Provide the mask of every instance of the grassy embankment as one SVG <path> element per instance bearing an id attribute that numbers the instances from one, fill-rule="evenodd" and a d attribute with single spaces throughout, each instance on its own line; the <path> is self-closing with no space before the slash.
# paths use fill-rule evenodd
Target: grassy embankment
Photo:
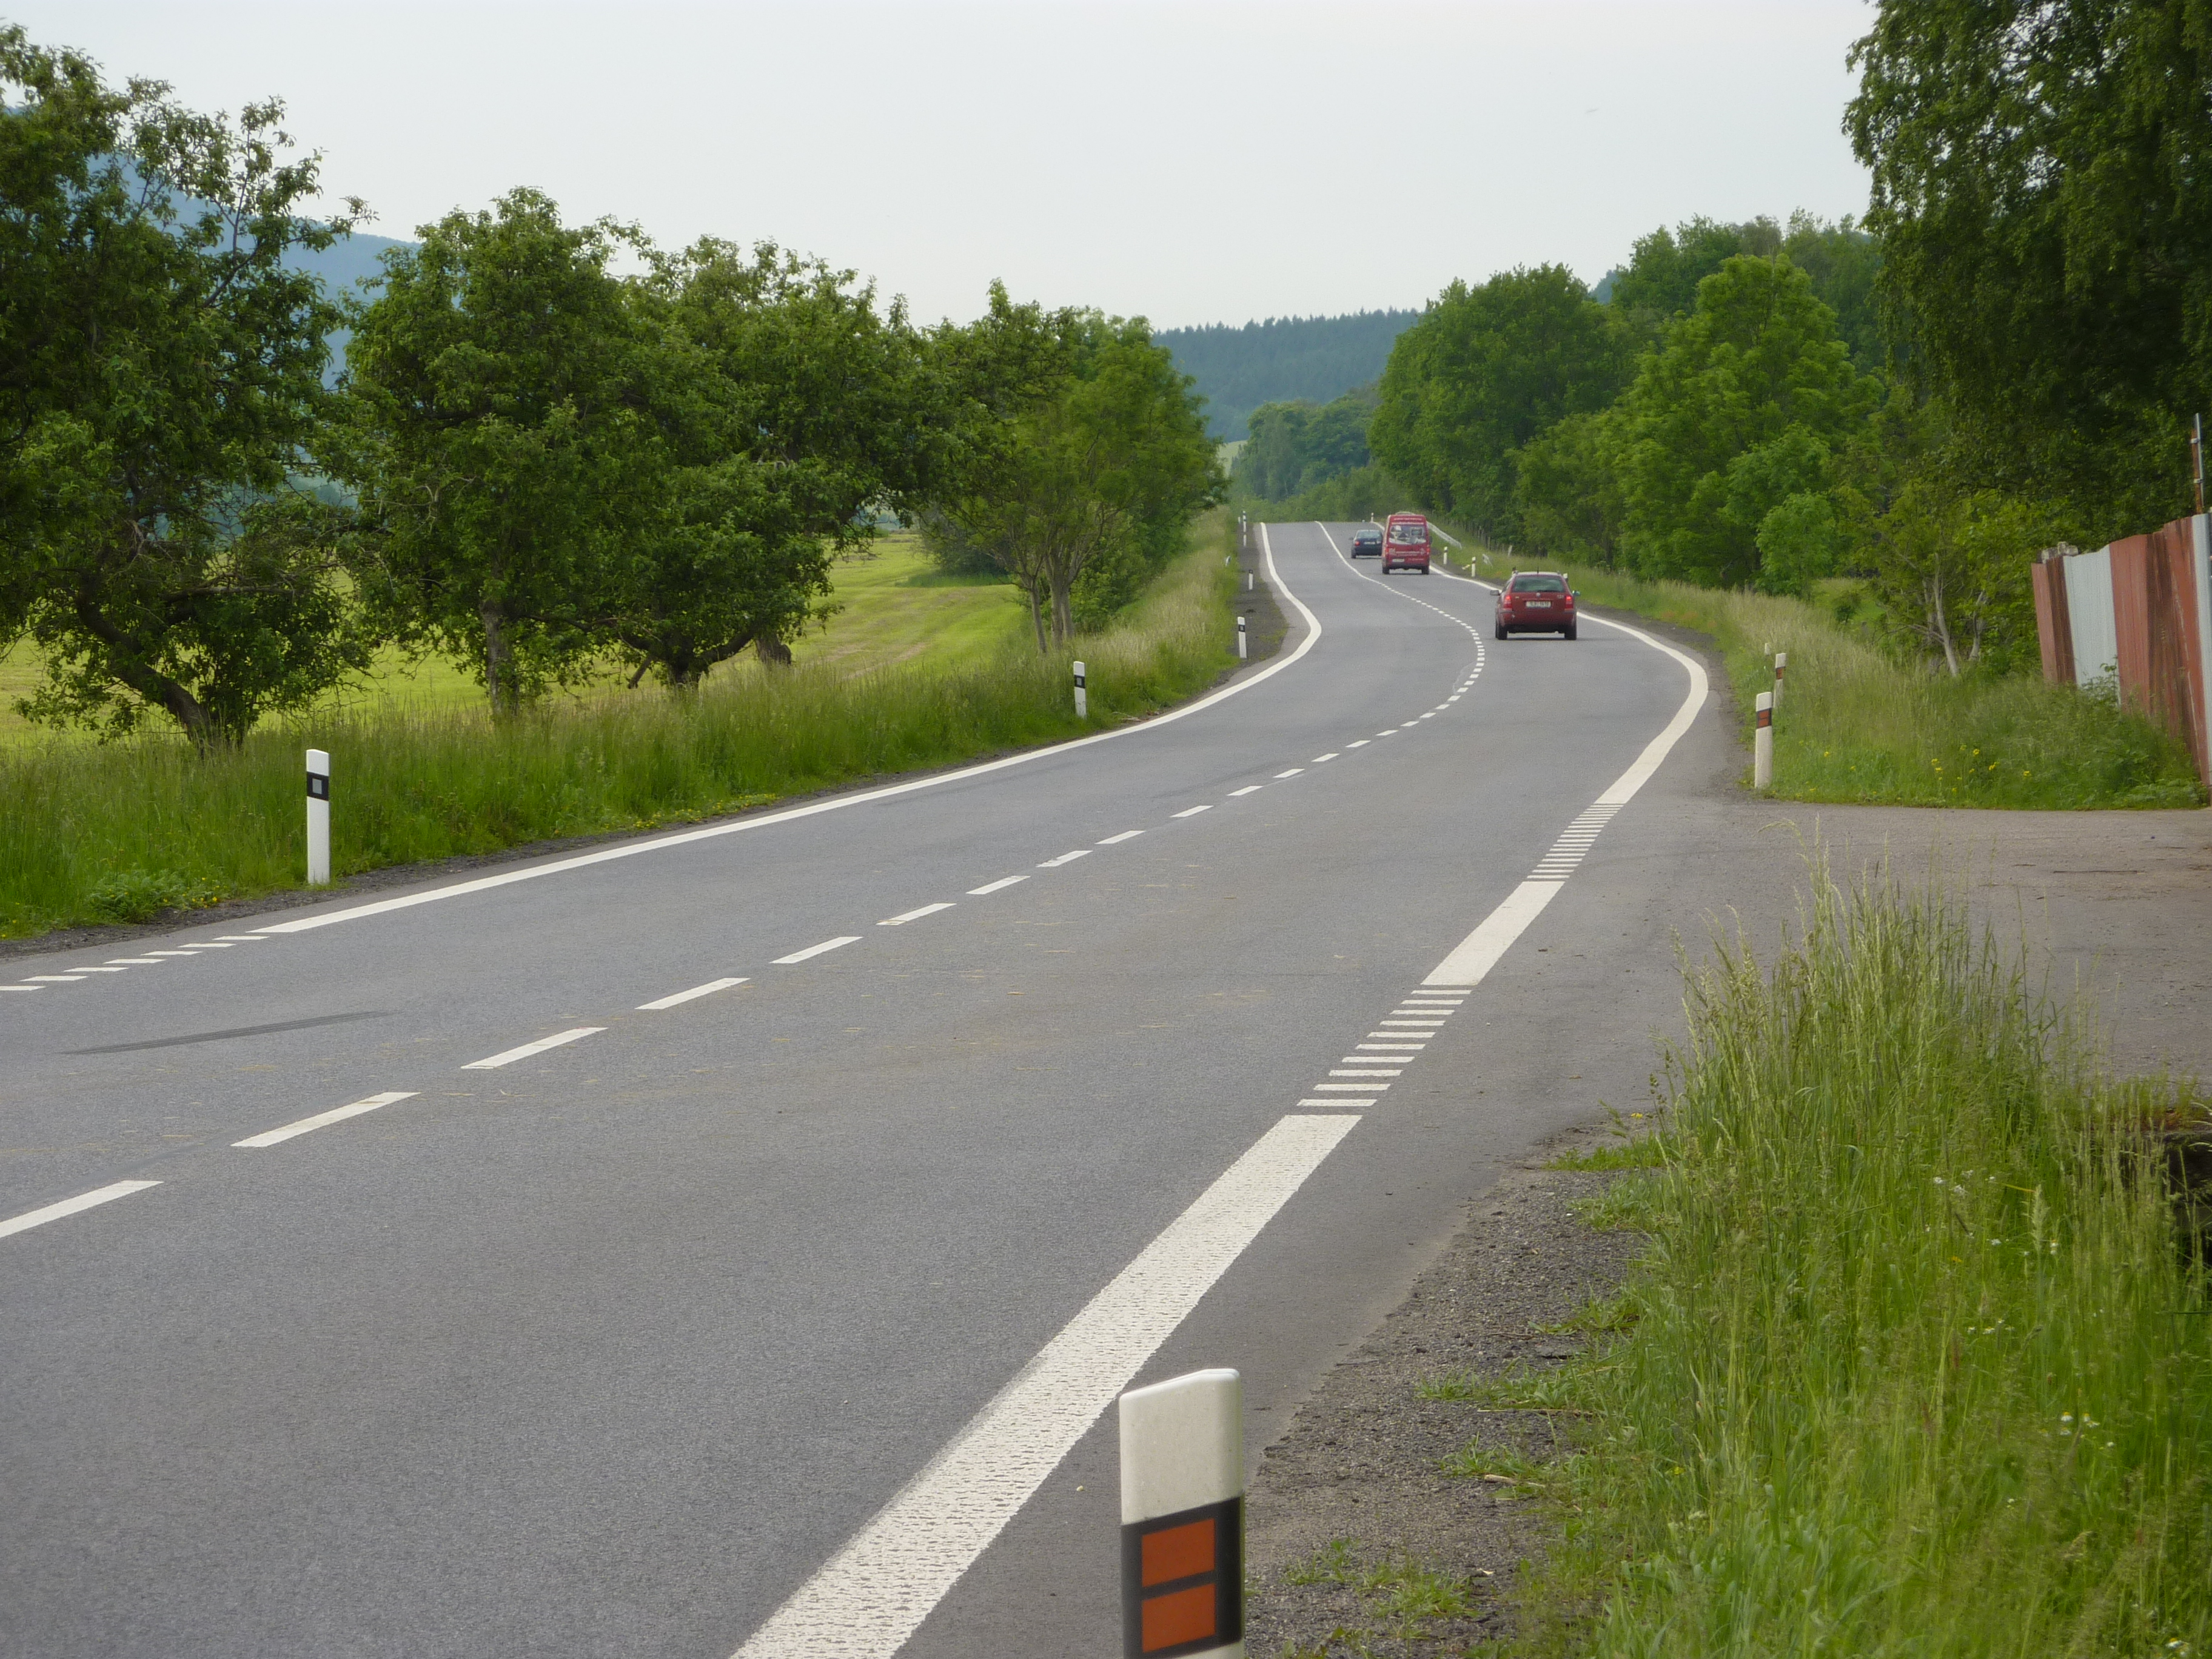
<path id="1" fill-rule="evenodd" d="M 1794 599 L 1638 579 L 1621 573 L 1547 561 L 1540 568 L 1563 570 L 1589 605 L 1648 617 L 1710 635 L 1723 654 L 1747 743 L 1753 726 L 1753 697 L 1772 683 L 1768 647 L 1788 653 L 1784 704 L 1775 720 L 1774 798 L 1800 801 L 2028 809 L 2190 807 L 2205 799 L 2186 745 L 2164 731 L 2090 694 L 2046 684 L 2034 674 L 1948 676 L 1903 661 L 1864 629 L 1838 620 L 1828 608 Z M 1498 574 L 1510 567 L 1493 550 L 1480 570 Z"/>
<path id="2" fill-rule="evenodd" d="M 451 688 L 452 670 L 424 696 L 387 681 L 314 716 L 264 726 L 237 753 L 199 759 L 168 736 L 102 747 L 76 739 L 0 744 L 0 935 L 18 936 L 84 921 L 130 919 L 171 902 L 207 902 L 300 885 L 301 874 L 301 750 L 310 744 L 333 753 L 333 866 L 337 875 L 574 836 L 688 823 L 869 777 L 947 764 L 1113 726 L 1188 696 L 1230 666 L 1231 571 L 1223 562 L 1232 521 L 1216 514 L 1194 532 L 1193 547 L 1111 630 L 1041 659 L 1029 641 L 1027 608 L 1003 585 L 946 584 L 923 573 L 910 552 L 840 568 L 847 610 L 797 647 L 790 672 L 734 663 L 693 696 L 608 688 L 561 700 L 503 728 Z M 1073 715 L 1069 659 L 1088 661 L 1090 720 Z"/>
<path id="3" fill-rule="evenodd" d="M 1596 1223 L 1640 1228 L 1651 1241 L 1621 1296 L 1577 1322 L 1593 1333 L 1626 1332 L 1559 1371 L 1437 1382 L 1435 1393 L 1554 1413 L 1573 1454 L 1534 1467 L 1470 1449 L 1454 1472 L 1519 1477 L 1559 1516 L 1564 1540 L 1521 1586 L 1523 1652 L 1616 1656 L 2167 1655 L 2203 1654 L 2212 1638 L 2212 1303 L 2195 1227 L 2172 1198 L 2153 1129 L 2208 1122 L 2203 1096 L 2168 1079 L 2115 1081 L 2102 1074 L 2080 1009 L 2055 1012 L 2027 993 L 2013 967 L 1943 899 L 1869 889 L 1847 896 L 1822 884 L 1805 939 L 1765 975 L 1740 945 L 1690 979 L 1688 1043 L 1669 1058 L 1663 1130 L 1622 1159 L 1656 1166 L 1621 1178 L 1590 1212 Z"/>

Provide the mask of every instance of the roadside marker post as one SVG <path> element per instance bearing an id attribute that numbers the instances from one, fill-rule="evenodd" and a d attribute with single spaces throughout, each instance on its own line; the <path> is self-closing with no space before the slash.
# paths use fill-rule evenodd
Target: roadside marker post
<path id="1" fill-rule="evenodd" d="M 1121 1507 L 1121 1551 L 1125 1659 L 1243 1659 L 1243 1496 L 1241 1376 L 1233 1369 L 1212 1369 L 1123 1393 L 1119 1401 Z"/>
<path id="2" fill-rule="evenodd" d="M 1773 682 L 1771 694 L 1771 708 L 1778 709 L 1782 700 L 1783 686 L 1787 658 L 1787 653 L 1778 651 L 1774 653 L 1773 665 Z"/>
<path id="3" fill-rule="evenodd" d="M 1772 694 L 1763 692 L 1755 696 L 1754 768 L 1754 789 L 1763 792 L 1770 788 L 1772 782 L 1772 741 L 1771 713 Z"/>
<path id="4" fill-rule="evenodd" d="M 307 836 L 307 882 L 313 886 L 330 884 L 330 757 L 327 752 L 312 748 L 306 752 L 307 792 L 306 817 Z"/>
<path id="5" fill-rule="evenodd" d="M 1240 613 L 1237 620 L 1237 654 L 1240 660 L 1247 659 L 1248 652 L 1247 617 Z"/>
<path id="6" fill-rule="evenodd" d="M 1073 663 L 1075 712 L 1079 719 L 1087 719 L 1087 691 L 1085 665 L 1083 661 L 1078 660 Z"/>
<path id="7" fill-rule="evenodd" d="M 1247 592 L 1254 591 L 1255 579 L 1255 573 L 1248 570 L 1247 574 Z"/>

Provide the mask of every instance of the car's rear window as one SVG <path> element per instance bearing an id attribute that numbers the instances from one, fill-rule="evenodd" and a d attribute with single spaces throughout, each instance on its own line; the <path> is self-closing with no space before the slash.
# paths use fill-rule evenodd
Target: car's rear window
<path id="1" fill-rule="evenodd" d="M 1559 593 L 1567 591 L 1564 580 L 1556 575 L 1534 575 L 1523 574 L 1515 576 L 1510 583 L 1511 591 L 1517 592 Z"/>
<path id="2" fill-rule="evenodd" d="M 1392 524 L 1389 527 L 1390 538 L 1397 543 L 1417 544 L 1425 544 L 1429 538 L 1425 524 L 1410 523 Z"/>

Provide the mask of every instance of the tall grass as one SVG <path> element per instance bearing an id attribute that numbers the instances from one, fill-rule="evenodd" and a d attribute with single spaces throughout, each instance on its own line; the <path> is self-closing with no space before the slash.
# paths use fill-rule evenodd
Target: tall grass
<path id="1" fill-rule="evenodd" d="M 981 665 L 941 672 L 917 664 L 854 674 L 831 663 L 737 678 L 686 696 L 648 690 L 599 696 L 501 724 L 473 709 L 336 713 L 253 736 L 237 753 L 198 759 L 179 742 L 152 740 L 104 748 L 61 743 L 0 750 L 0 934 L 20 935 L 86 921 L 123 919 L 158 908 L 164 896 L 197 902 L 299 886 L 303 874 L 301 749 L 313 744 L 333 754 L 333 868 L 337 875 L 566 836 L 637 830 L 718 816 L 789 795 L 1043 743 L 1131 720 L 1191 694 L 1231 665 L 1232 571 L 1222 562 L 1230 526 L 1215 514 L 1193 547 L 1115 629 L 1046 656 L 1017 644 Z M 1079 722 L 1072 708 L 1070 659 L 1086 659 L 1090 717 Z"/>
<path id="2" fill-rule="evenodd" d="M 2204 799 L 2187 745 L 2179 738 L 2097 696 L 2026 675 L 1949 674 L 1904 660 L 1819 605 L 1795 599 L 1640 580 L 1618 573 L 1583 568 L 1568 573 L 1588 602 L 1639 613 L 1711 634 L 1723 651 L 1741 719 L 1748 731 L 1753 696 L 1773 683 L 1765 647 L 1788 653 L 1783 704 L 1775 719 L 1775 796 L 1795 800 L 2055 809 L 2192 806 Z"/>
<path id="3" fill-rule="evenodd" d="M 1610 1203 L 1652 1238 L 1628 1290 L 1635 1333 L 1557 1379 L 1568 1402 L 1595 1413 L 1584 1449 L 1560 1473 L 1573 1506 L 1569 1543 L 1533 1583 L 1534 1649 L 1625 1656 L 2007 1656 L 2202 1653 L 2212 1633 L 2212 1296 L 2146 1131 L 2200 1115 L 2203 1098 L 2172 1079 L 2112 1080 L 2101 1074 L 2078 1012 L 2063 1017 L 2027 994 L 2015 969 L 1945 900 L 1869 887 L 1848 896 L 1821 882 L 1803 940 L 1766 973 L 1741 948 L 1690 979 L 1688 1042 L 1672 1059 L 1663 1169 L 1620 1179 Z"/>

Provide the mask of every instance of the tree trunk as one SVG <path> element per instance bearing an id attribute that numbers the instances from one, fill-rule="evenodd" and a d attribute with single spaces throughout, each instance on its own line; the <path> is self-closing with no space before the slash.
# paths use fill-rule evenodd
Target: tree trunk
<path id="1" fill-rule="evenodd" d="M 1954 679 L 1959 677 L 1960 669 L 1944 606 L 1941 576 L 1929 577 L 1925 586 L 1929 630 L 1941 647 L 1949 674 Z"/>
<path id="2" fill-rule="evenodd" d="M 486 601 L 479 610 L 484 634 L 484 683 L 489 703 L 495 715 L 513 714 L 517 701 L 509 659 L 509 650 L 505 635 L 503 609 L 495 602 Z"/>
<path id="3" fill-rule="evenodd" d="M 792 665 L 793 657 L 788 645 L 778 636 L 770 634 L 762 635 L 755 643 L 757 656 L 766 665 L 787 668 Z"/>
<path id="4" fill-rule="evenodd" d="M 236 737 L 219 727 L 197 698 L 179 682 L 151 668 L 137 654 L 126 634 L 101 612 L 89 593 L 78 592 L 72 605 L 81 626 L 108 648 L 107 667 L 121 682 L 143 700 L 161 708 L 176 720 L 198 753 L 204 755 L 220 744 L 234 744 Z"/>
<path id="5" fill-rule="evenodd" d="M 1038 580 L 1033 577 L 1024 585 L 1032 614 L 1033 623 L 1041 655 L 1048 654 L 1048 647 L 1038 592 Z"/>
<path id="6" fill-rule="evenodd" d="M 1056 569 L 1053 577 L 1051 597 L 1054 639 L 1064 645 L 1072 635 L 1072 582 Z"/>

